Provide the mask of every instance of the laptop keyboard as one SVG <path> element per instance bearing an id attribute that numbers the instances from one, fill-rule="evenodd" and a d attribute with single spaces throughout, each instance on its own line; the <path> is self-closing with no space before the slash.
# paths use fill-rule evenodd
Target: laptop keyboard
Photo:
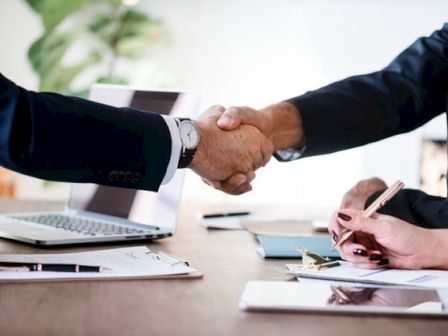
<path id="1" fill-rule="evenodd" d="M 101 234 L 102 235 L 138 234 L 152 233 L 152 231 L 148 230 L 133 228 L 128 226 L 113 224 L 113 223 L 85 218 L 74 216 L 70 216 L 59 214 L 47 214 L 43 215 L 19 216 L 10 216 L 11 218 L 23 221 L 31 222 L 51 226 L 55 228 L 84 234 L 94 236 Z"/>

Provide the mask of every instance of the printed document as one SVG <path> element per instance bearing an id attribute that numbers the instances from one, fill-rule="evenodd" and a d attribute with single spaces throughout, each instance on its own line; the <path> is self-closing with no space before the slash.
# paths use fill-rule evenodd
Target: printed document
<path id="1" fill-rule="evenodd" d="M 101 266 L 111 269 L 110 271 L 102 272 L 82 272 L 78 273 L 68 272 L 49 272 L 45 271 L 37 272 L 27 271 L 29 272 L 0 271 L 0 281 L 40 280 L 89 279 L 115 279 L 165 277 L 183 275 L 197 272 L 197 270 L 188 266 L 186 263 L 172 256 L 159 251 L 154 251 L 145 246 L 139 246 L 135 247 L 121 248 L 75 253 L 53 254 L 20 254 L 0 255 L 0 262 L 54 263 L 61 264 L 71 264 Z"/>

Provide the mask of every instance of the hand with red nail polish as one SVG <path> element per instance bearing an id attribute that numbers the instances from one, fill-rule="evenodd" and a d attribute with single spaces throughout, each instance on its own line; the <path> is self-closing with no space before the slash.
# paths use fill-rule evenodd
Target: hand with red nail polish
<path id="1" fill-rule="evenodd" d="M 419 269 L 426 268 L 448 269 L 448 230 L 443 229 L 435 230 L 418 227 L 397 218 L 391 216 L 376 214 L 369 218 L 363 217 L 361 210 L 347 209 L 340 209 L 332 216 L 329 227 L 329 231 L 332 237 L 340 238 L 347 229 L 355 232 L 350 239 L 337 248 L 343 259 L 351 262 L 357 267 L 374 269 L 379 268 Z"/>

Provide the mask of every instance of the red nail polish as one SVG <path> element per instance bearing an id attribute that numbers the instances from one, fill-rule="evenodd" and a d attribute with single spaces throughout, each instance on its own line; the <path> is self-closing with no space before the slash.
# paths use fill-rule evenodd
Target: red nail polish
<path id="1" fill-rule="evenodd" d="M 380 254 L 372 254 L 371 256 L 370 254 L 369 260 L 373 261 L 377 261 L 382 259 L 382 255 Z"/>
<path id="2" fill-rule="evenodd" d="M 331 230 L 331 235 L 334 242 L 337 242 L 338 238 L 338 236 L 334 230 Z"/>
<path id="3" fill-rule="evenodd" d="M 352 217 L 348 215 L 341 212 L 338 212 L 338 217 L 345 221 L 349 221 L 353 218 Z"/>
<path id="4" fill-rule="evenodd" d="M 386 258 L 381 260 L 376 264 L 380 266 L 381 266 L 385 265 L 389 263 L 389 260 Z"/>
<path id="5" fill-rule="evenodd" d="M 354 249 L 353 252 L 354 255 L 361 256 L 367 256 L 367 254 L 368 254 L 366 250 L 360 249 Z"/>

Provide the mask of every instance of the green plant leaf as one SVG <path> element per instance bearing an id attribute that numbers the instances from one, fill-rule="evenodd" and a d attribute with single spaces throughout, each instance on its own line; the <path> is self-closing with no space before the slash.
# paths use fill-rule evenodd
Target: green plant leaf
<path id="1" fill-rule="evenodd" d="M 99 77 L 96 82 L 97 83 L 111 84 L 124 85 L 129 84 L 129 81 L 126 79 L 121 77 L 113 76 L 111 77 Z"/>
<path id="2" fill-rule="evenodd" d="M 136 9 L 123 6 L 121 0 L 23 0 L 41 16 L 45 27 L 45 33 L 29 47 L 28 56 L 30 63 L 40 79 L 40 90 L 70 93 L 72 82 L 91 65 L 107 60 L 109 73 L 113 75 L 115 64 L 122 58 L 138 59 L 151 47 L 167 40 L 168 34 L 161 22 Z M 91 40 L 96 39 L 98 43 L 86 45 L 91 54 L 81 59 L 78 59 L 78 63 L 70 66 L 64 66 L 63 62 L 66 54 L 71 51 L 71 45 L 81 39 L 81 42 L 86 36 Z M 128 84 L 126 72 L 122 77 L 111 76 L 98 78 L 98 82 L 122 84 Z M 89 4 L 95 4 L 95 6 L 90 6 L 91 12 L 82 25 L 78 24 L 78 11 Z M 72 30 L 60 29 L 59 24 L 74 13 L 73 22 L 75 26 Z M 84 95 L 85 91 L 80 91 L 76 93 Z"/>
<path id="3" fill-rule="evenodd" d="M 132 9 L 129 9 L 122 15 L 121 20 L 120 29 L 118 32 L 118 39 L 129 37 L 132 37 L 144 35 L 151 29 L 156 26 L 161 25 L 158 21 L 143 13 L 138 12 Z"/>
<path id="4" fill-rule="evenodd" d="M 37 12 L 40 12 L 40 9 L 42 4 L 42 0 L 25 0 L 25 1 L 31 8 Z"/>
<path id="5" fill-rule="evenodd" d="M 35 11 L 41 14 L 42 19 L 45 29 L 52 29 L 64 20 L 68 16 L 82 8 L 89 0 L 25 0 Z"/>
<path id="6" fill-rule="evenodd" d="M 33 68 L 40 76 L 45 76 L 46 73 L 50 71 L 52 67 L 60 63 L 63 57 L 68 49 L 81 32 L 76 30 L 63 33 L 57 33 L 53 31 L 46 32 L 43 36 L 33 43 L 28 52 L 28 57 Z"/>
<path id="7" fill-rule="evenodd" d="M 102 0 L 103 2 L 108 3 L 108 4 L 113 6 L 114 7 L 118 7 L 122 6 L 122 0 Z"/>
<path id="8" fill-rule="evenodd" d="M 75 91 L 69 91 L 68 90 L 67 95 L 74 96 L 85 99 L 88 99 L 89 97 L 90 90 L 88 88 L 84 89 Z"/>
<path id="9" fill-rule="evenodd" d="M 95 36 L 99 38 L 105 43 L 109 45 L 113 44 L 113 39 L 118 29 L 120 23 L 115 20 L 109 15 L 99 14 L 94 17 L 89 27 L 90 32 L 94 34 Z"/>
<path id="10" fill-rule="evenodd" d="M 156 42 L 161 42 L 167 39 L 168 34 L 160 21 L 154 19 L 144 13 L 136 12 L 135 10 L 129 9 L 123 16 L 119 31 L 117 32 L 116 43 L 116 49 L 119 55 L 134 59 L 138 58 L 150 47 Z"/>
<path id="11" fill-rule="evenodd" d="M 70 85 L 75 78 L 88 67 L 101 61 L 101 55 L 96 52 L 91 52 L 86 59 L 74 65 L 64 67 L 59 65 L 55 66 L 48 71 L 45 76 L 41 78 L 41 82 L 39 88 L 40 91 L 51 91 L 63 93 L 70 93 Z"/>

